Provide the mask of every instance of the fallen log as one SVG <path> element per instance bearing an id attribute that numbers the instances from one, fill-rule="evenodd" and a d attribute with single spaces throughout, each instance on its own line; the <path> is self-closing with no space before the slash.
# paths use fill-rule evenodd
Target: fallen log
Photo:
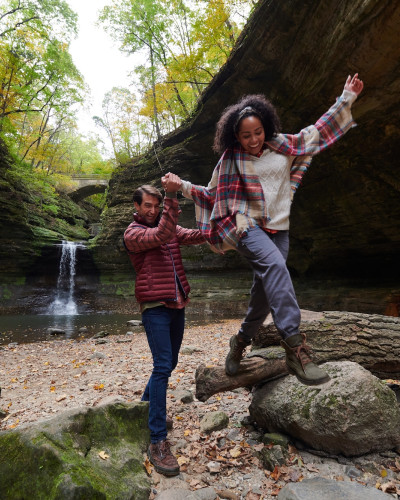
<path id="1" fill-rule="evenodd" d="M 254 353 L 250 353 L 249 356 L 244 358 L 240 365 L 238 373 L 234 376 L 230 376 L 226 375 L 224 366 L 211 366 L 201 365 L 197 368 L 195 376 L 196 384 L 196 398 L 203 402 L 216 393 L 222 392 L 240 387 L 252 386 L 260 383 L 264 381 L 273 379 L 283 375 L 287 374 L 284 352 L 282 348 L 276 347 L 273 348 L 260 350 L 265 357 L 260 357 Z"/>
<path id="2" fill-rule="evenodd" d="M 329 311 L 321 313 L 312 313 L 310 321 L 302 321 L 300 326 L 301 332 L 306 334 L 307 342 L 311 347 L 319 363 L 330 361 L 352 361 L 359 364 L 381 379 L 390 378 L 396 379 L 400 378 L 400 318 L 381 315 L 346 312 Z M 280 344 L 280 337 L 272 322 L 266 322 L 259 330 L 252 343 L 252 350 Z M 306 310 L 304 317 L 310 317 Z"/>
<path id="3" fill-rule="evenodd" d="M 301 331 L 307 335 L 307 343 L 311 346 L 318 363 L 330 361 L 352 361 L 358 363 L 379 378 L 386 379 L 400 379 L 400 319 L 393 317 L 355 313 L 329 311 L 331 312 L 304 314 L 309 320 L 301 322 Z M 279 347 L 280 337 L 271 321 L 266 322 L 261 328 L 253 340 L 252 350 L 242 361 L 237 376 L 226 376 L 224 366 L 212 366 L 200 365 L 196 371 L 196 397 L 201 401 L 205 401 L 214 394 L 234 389 L 240 387 L 253 386 L 286 374 L 285 357 L 283 349 Z"/>

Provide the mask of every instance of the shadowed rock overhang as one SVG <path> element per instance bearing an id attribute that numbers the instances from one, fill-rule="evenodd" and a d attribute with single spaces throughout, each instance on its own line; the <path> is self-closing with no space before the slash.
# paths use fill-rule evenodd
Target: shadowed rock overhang
<path id="1" fill-rule="evenodd" d="M 203 94 L 191 119 L 156 145 L 157 157 L 152 153 L 126 165 L 111 179 L 108 200 L 108 210 L 96 248 L 98 265 L 107 273 L 112 254 L 113 267 L 127 268 L 129 264 L 121 243 L 123 233 L 132 216 L 132 192 L 138 185 L 149 182 L 160 186 L 161 171 L 172 171 L 196 183 L 206 184 L 218 159 L 211 149 L 215 124 L 222 110 L 246 93 L 265 93 L 277 107 L 284 132 L 294 133 L 317 120 L 340 94 L 347 75 L 358 72 L 365 83 L 365 90 L 352 108 L 358 127 L 352 130 L 332 148 L 315 158 L 294 200 L 291 219 L 291 246 L 289 266 L 295 273 L 313 275 L 339 275 L 393 280 L 399 277 L 400 233 L 399 159 L 396 149 L 400 139 L 400 30 L 400 3 L 387 0 L 344 0 L 333 2 L 329 0 L 266 0 L 260 2 L 238 41 L 230 58 Z M 183 204 L 182 225 L 193 225 L 193 205 Z M 224 258 L 216 256 L 212 266 L 227 266 Z"/>

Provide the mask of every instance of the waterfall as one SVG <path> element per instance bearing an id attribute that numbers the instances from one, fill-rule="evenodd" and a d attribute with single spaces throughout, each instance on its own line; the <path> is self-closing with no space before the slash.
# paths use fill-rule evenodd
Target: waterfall
<path id="1" fill-rule="evenodd" d="M 48 314 L 57 315 L 63 315 L 70 316 L 78 314 L 77 305 L 74 299 L 75 278 L 76 270 L 76 251 L 78 247 L 83 247 L 83 245 L 75 242 L 63 241 L 61 245 L 61 255 L 57 283 L 56 294 L 54 299 L 48 309 Z"/>

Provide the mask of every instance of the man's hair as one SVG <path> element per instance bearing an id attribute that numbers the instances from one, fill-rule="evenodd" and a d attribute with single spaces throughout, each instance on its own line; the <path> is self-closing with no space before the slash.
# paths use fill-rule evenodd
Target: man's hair
<path id="1" fill-rule="evenodd" d="M 143 197 L 143 193 L 156 197 L 161 204 L 162 200 L 162 195 L 160 191 L 155 187 L 151 185 L 143 185 L 138 188 L 135 191 L 133 195 L 133 202 L 135 202 L 139 205 L 143 204 L 142 203 Z"/>
<path id="2" fill-rule="evenodd" d="M 280 131 L 280 121 L 275 108 L 269 100 L 263 95 L 259 94 L 243 96 L 238 103 L 227 107 L 223 112 L 216 126 L 216 131 L 214 139 L 213 150 L 217 153 L 221 154 L 227 149 L 233 148 L 237 143 L 236 136 L 241 120 L 249 116 L 257 116 L 261 121 L 264 129 L 266 142 L 270 140 Z"/>

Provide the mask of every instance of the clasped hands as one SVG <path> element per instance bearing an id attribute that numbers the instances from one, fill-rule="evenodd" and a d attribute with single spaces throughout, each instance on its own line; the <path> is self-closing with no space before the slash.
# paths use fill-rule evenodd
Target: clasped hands
<path id="1" fill-rule="evenodd" d="M 182 181 L 180 177 L 175 174 L 168 172 L 166 175 L 161 178 L 161 183 L 166 193 L 172 193 L 176 192 L 180 190 L 182 185 Z"/>

